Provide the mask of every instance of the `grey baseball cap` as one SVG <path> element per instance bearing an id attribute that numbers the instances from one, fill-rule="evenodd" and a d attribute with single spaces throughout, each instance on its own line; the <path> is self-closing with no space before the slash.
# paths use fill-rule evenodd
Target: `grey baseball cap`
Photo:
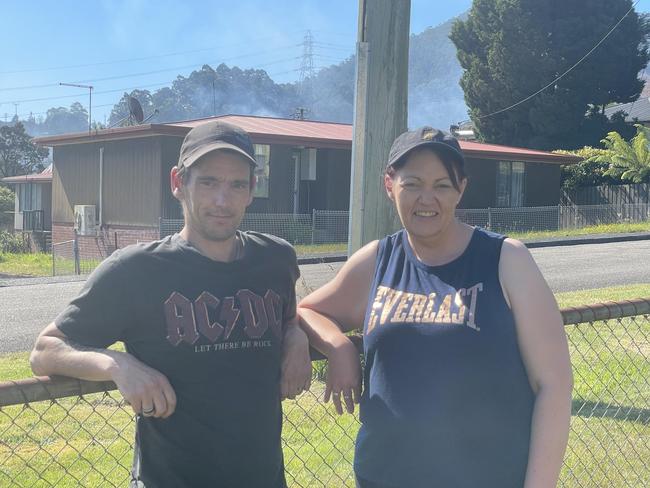
<path id="1" fill-rule="evenodd" d="M 387 168 L 394 164 L 415 148 L 423 146 L 428 146 L 444 151 L 455 159 L 460 166 L 460 168 L 464 168 L 465 162 L 464 156 L 457 139 L 442 131 L 428 126 L 424 126 L 414 130 L 405 132 L 398 136 L 393 143 L 390 150 L 388 159 Z"/>
<path id="2" fill-rule="evenodd" d="M 203 156 L 213 151 L 220 150 L 229 150 L 237 152 L 247 159 L 252 165 L 258 166 L 254 156 L 254 148 L 248 133 L 239 127 L 222 121 L 215 120 L 203 123 L 194 127 L 188 132 L 183 141 L 177 166 L 179 168 L 184 167 L 188 168 Z"/>

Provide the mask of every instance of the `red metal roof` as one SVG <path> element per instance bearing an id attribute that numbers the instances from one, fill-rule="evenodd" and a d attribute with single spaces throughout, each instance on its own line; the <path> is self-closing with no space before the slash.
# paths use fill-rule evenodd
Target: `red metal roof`
<path id="1" fill-rule="evenodd" d="M 254 140 L 264 136 L 271 137 L 275 140 L 279 137 L 298 139 L 308 141 L 336 143 L 350 147 L 352 139 L 352 125 L 346 124 L 301 120 L 235 115 L 218 116 L 216 119 L 236 125 L 248 132 Z M 182 127 L 190 129 L 206 121 L 214 118 L 167 124 L 178 127 Z"/>
<path id="2" fill-rule="evenodd" d="M 159 135 L 173 135 L 182 137 L 192 128 L 207 121 L 218 119 L 240 126 L 250 134 L 253 142 L 261 144 L 282 144 L 320 148 L 350 149 L 352 145 L 352 125 L 346 124 L 242 115 L 226 115 L 222 116 L 161 124 L 151 124 L 100 130 L 91 134 L 81 133 L 35 138 L 39 145 L 50 146 L 96 142 L 104 140 L 112 140 Z M 460 140 L 460 145 L 466 157 L 470 158 L 563 164 L 571 164 L 581 161 L 578 157 L 522 148 Z"/>
<path id="3" fill-rule="evenodd" d="M 563 154 L 556 154 L 551 152 L 508 146 L 470 141 L 458 140 L 464 155 L 468 158 L 476 158 L 515 161 L 519 160 L 527 162 L 537 162 L 563 164 L 570 164 L 580 162 L 582 158 L 575 156 Z"/>
<path id="4" fill-rule="evenodd" d="M 42 172 L 34 174 L 9 177 L 2 178 L 2 182 L 7 183 L 14 184 L 21 183 L 52 182 L 52 166 L 50 163 Z"/>

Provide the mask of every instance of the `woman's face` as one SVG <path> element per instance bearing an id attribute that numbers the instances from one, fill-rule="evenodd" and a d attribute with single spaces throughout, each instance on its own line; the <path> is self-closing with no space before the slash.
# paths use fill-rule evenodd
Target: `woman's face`
<path id="1" fill-rule="evenodd" d="M 392 175 L 385 175 L 385 186 L 389 197 L 395 204 L 402 224 L 411 236 L 418 238 L 429 238 L 436 237 L 445 231 L 454 220 L 454 212 L 461 198 L 466 185 L 466 179 L 460 180 L 459 185 L 460 191 L 455 188 L 445 167 L 437 154 L 429 150 L 419 150 L 409 156 L 405 164 Z"/>

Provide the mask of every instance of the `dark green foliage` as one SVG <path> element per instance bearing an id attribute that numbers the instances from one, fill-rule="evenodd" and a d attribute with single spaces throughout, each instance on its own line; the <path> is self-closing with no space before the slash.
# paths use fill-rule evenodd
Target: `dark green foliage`
<path id="1" fill-rule="evenodd" d="M 0 127 L 0 178 L 35 173 L 44 169 L 44 161 L 48 154 L 48 150 L 33 144 L 22 123 L 19 122 L 12 126 L 9 125 Z"/>
<path id="2" fill-rule="evenodd" d="M 482 117 L 505 108 L 529 96 L 566 71 L 592 48 L 632 6 L 632 0 L 475 0 L 466 21 L 456 21 L 450 37 L 458 49 L 458 58 L 464 70 L 461 85 L 479 136 L 482 140 L 509 145 L 550 149 L 556 147 L 575 148 L 590 144 L 594 145 L 620 121 L 609 122 L 602 114 L 605 105 L 615 102 L 624 104 L 637 98 L 644 85 L 637 75 L 647 64 L 649 59 L 647 42 L 650 28 L 647 18 L 632 11 L 612 34 L 581 64 L 545 91 L 524 103 L 497 115 Z"/>
<path id="3" fill-rule="evenodd" d="M 192 72 L 188 77 L 178 76 L 171 87 L 166 87 L 151 93 L 146 90 L 136 90 L 130 93 L 141 103 L 146 117 L 157 108 L 160 113 L 153 118 L 152 122 L 184 120 L 231 113 L 240 114 L 287 116 L 299 105 L 296 88 L 292 85 L 277 85 L 264 70 L 230 68 L 223 63 L 215 69 L 206 64 L 199 70 Z M 109 119 L 109 125 L 128 115 L 126 100 L 126 93 L 114 108 Z"/>
<path id="4" fill-rule="evenodd" d="M 13 227 L 13 212 L 15 208 L 15 195 L 13 191 L 9 188 L 0 186 L 0 229 L 11 227 Z"/>

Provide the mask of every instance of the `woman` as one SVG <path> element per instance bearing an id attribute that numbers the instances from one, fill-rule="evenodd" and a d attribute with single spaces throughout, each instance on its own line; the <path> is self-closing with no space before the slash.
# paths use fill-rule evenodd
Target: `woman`
<path id="1" fill-rule="evenodd" d="M 391 149 L 384 182 L 387 195 L 394 203 L 404 228 L 395 234 L 370 243 L 351 256 L 332 281 L 303 300 L 298 307 L 301 320 L 313 346 L 328 356 L 329 364 L 325 401 L 331 396 L 338 412 L 342 413 L 341 395 L 349 413 L 360 400 L 361 427 L 356 443 L 355 472 L 359 487 L 551 488 L 556 485 L 567 442 L 571 402 L 572 377 L 567 344 L 560 313 L 553 296 L 526 247 L 517 241 L 460 223 L 453 215 L 467 184 L 463 156 L 457 140 L 435 129 L 424 127 L 398 136 Z M 343 333 L 363 328 L 365 361 L 363 396 L 360 387 L 361 369 L 357 350 Z"/>

